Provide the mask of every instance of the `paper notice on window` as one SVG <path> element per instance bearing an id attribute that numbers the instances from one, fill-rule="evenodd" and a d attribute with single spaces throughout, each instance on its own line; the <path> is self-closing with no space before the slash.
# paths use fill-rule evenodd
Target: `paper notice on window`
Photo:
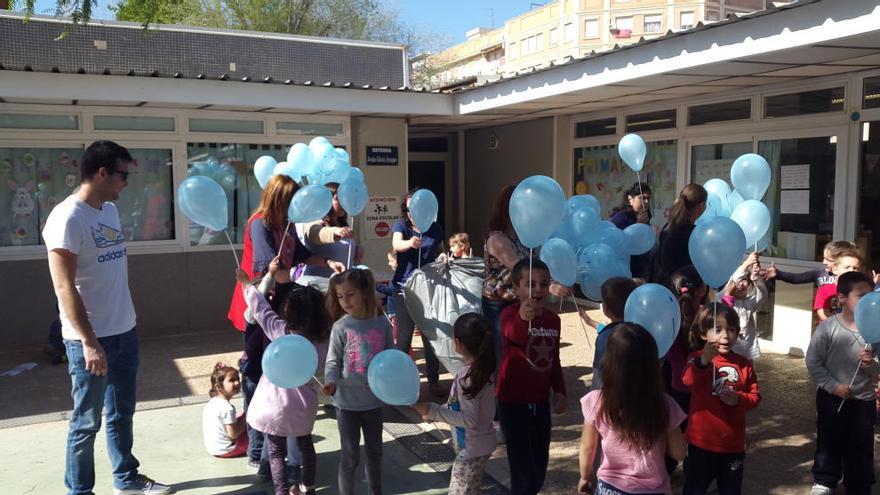
<path id="1" fill-rule="evenodd" d="M 804 165 L 797 165 L 781 166 L 781 189 L 810 189 L 810 167 L 809 163 Z"/>
<path id="2" fill-rule="evenodd" d="M 810 190 L 781 190 L 780 207 L 780 214 L 809 214 L 809 200 Z"/>

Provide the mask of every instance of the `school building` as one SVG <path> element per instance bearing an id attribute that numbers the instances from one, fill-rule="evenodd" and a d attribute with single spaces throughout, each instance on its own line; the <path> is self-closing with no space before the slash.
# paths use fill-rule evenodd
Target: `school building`
<path id="1" fill-rule="evenodd" d="M 649 144 L 644 174 L 653 189 L 654 224 L 659 228 L 678 190 L 687 183 L 728 176 L 732 160 L 746 152 L 762 153 L 773 169 L 773 181 L 764 199 L 773 214 L 771 246 L 763 261 L 797 272 L 819 266 L 822 244 L 832 239 L 850 239 L 866 250 L 868 268 L 880 268 L 880 247 L 872 236 L 880 227 L 875 201 L 880 194 L 880 6 L 873 0 L 805 0 L 695 27 L 451 93 L 410 89 L 405 51 L 400 46 L 267 34 L 165 26 L 147 37 L 137 25 L 104 21 L 73 30 L 64 42 L 52 42 L 65 23 L 52 18 L 36 18 L 25 24 L 15 14 L 0 14 L 0 41 L 6 49 L 0 56 L 0 216 L 0 343 L 7 349 L 40 344 L 56 311 L 39 230 L 48 210 L 77 184 L 75 161 L 85 145 L 96 139 L 113 139 L 132 149 L 139 163 L 119 204 L 128 247 L 131 287 L 144 333 L 181 333 L 228 327 L 225 317 L 232 286 L 232 256 L 223 239 L 189 224 L 175 207 L 174 191 L 193 166 L 210 171 L 229 191 L 232 232 L 240 243 L 240 230 L 259 193 L 249 167 L 262 154 L 285 156 L 285 147 L 321 134 L 351 151 L 353 163 L 363 168 L 372 203 L 355 225 L 368 253 L 365 263 L 382 272 L 397 201 L 410 186 L 429 187 L 438 195 L 445 231 L 468 231 L 478 253 L 492 204 L 500 187 L 537 173 L 555 177 L 569 194 L 590 193 L 600 198 L 605 216 L 636 177 L 617 157 L 615 145 L 626 132 L 639 132 Z M 812 287 L 777 284 L 759 324 L 764 348 L 797 353 L 805 351 L 812 329 Z"/>

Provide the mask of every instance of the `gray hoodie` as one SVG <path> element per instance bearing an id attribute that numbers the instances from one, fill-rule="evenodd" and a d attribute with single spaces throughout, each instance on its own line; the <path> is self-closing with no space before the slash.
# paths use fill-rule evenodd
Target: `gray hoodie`
<path id="1" fill-rule="evenodd" d="M 813 334 L 806 356 L 806 365 L 814 382 L 820 388 L 831 394 L 839 384 L 848 385 L 856 374 L 851 390 L 853 398 L 867 401 L 874 400 L 876 392 L 874 378 L 880 371 L 880 365 L 875 359 L 870 367 L 859 367 L 859 352 L 865 347 L 866 342 L 857 331 L 847 328 L 836 315 L 820 323 Z M 880 344 L 874 344 L 872 348 L 876 356 L 880 351 Z"/>
<path id="2" fill-rule="evenodd" d="M 383 316 L 366 319 L 355 318 L 346 314 L 334 324 L 332 328 L 325 369 L 325 383 L 335 383 L 337 388 L 332 400 L 334 405 L 340 409 L 354 411 L 364 411 L 381 407 L 382 403 L 373 393 L 369 387 L 367 379 L 367 369 L 372 358 L 381 351 L 391 348 L 393 344 L 391 326 L 387 319 Z"/>

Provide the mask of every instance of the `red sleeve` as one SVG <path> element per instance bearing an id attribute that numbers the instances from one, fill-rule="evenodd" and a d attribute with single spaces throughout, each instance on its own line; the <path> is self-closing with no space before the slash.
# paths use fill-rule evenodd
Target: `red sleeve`
<path id="1" fill-rule="evenodd" d="M 561 321 L 557 315 L 555 315 L 555 328 L 559 329 L 559 337 L 557 340 L 555 348 L 550 380 L 552 390 L 556 393 L 560 393 L 566 396 L 566 390 L 564 378 L 561 366 L 560 356 L 561 330 Z"/>
<path id="2" fill-rule="evenodd" d="M 828 309 L 829 305 L 827 304 L 829 298 L 836 294 L 836 284 L 827 284 L 818 288 L 815 297 L 813 306 L 813 310 Z"/>
<path id="3" fill-rule="evenodd" d="M 755 372 L 751 364 L 749 364 L 741 367 L 741 371 L 746 375 L 746 379 L 744 380 L 743 391 L 738 393 L 740 397 L 738 408 L 743 412 L 747 412 L 756 408 L 761 401 L 761 397 L 757 377 Z"/>
<path id="4" fill-rule="evenodd" d="M 714 379 L 712 375 L 713 371 L 712 366 L 700 367 L 701 352 L 695 352 L 689 357 L 687 365 L 682 375 L 682 383 L 691 390 L 693 394 L 707 392 L 711 393 Z"/>
<path id="5" fill-rule="evenodd" d="M 526 329 L 527 323 L 519 317 L 519 304 L 515 304 L 505 309 L 500 316 L 501 320 L 501 329 L 502 339 L 521 348 L 526 345 L 528 336 Z"/>

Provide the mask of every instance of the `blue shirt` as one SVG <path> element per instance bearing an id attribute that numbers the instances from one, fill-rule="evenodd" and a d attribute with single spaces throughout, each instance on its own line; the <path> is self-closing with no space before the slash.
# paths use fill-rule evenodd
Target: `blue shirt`
<path id="1" fill-rule="evenodd" d="M 415 236 L 420 236 L 422 241 L 421 249 L 410 249 L 406 251 L 397 253 L 397 259 L 398 265 L 392 280 L 392 284 L 396 291 L 400 292 L 400 283 L 405 283 L 414 271 L 421 265 L 425 265 L 434 261 L 439 254 L 439 250 L 444 238 L 443 230 L 438 223 L 434 222 L 427 231 L 420 234 L 414 231 L 412 226 L 405 219 L 400 219 L 393 226 L 392 233 L 401 233 L 404 240 L 408 240 Z M 421 254 L 421 263 L 418 262 Z"/>

